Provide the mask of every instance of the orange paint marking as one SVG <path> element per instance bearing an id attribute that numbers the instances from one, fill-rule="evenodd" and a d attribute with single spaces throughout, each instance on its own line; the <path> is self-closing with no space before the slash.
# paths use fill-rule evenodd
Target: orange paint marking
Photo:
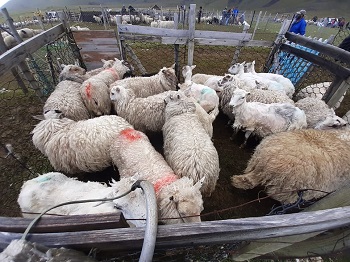
<path id="1" fill-rule="evenodd" d="M 158 194 L 162 187 L 166 186 L 172 183 L 178 179 L 178 177 L 174 174 L 170 174 L 168 175 L 163 177 L 157 180 L 154 184 L 154 189 L 156 194 Z"/>
<path id="2" fill-rule="evenodd" d="M 113 76 L 115 79 L 115 80 L 119 80 L 119 76 L 114 68 L 108 68 L 104 70 L 111 72 Z"/>
<path id="3" fill-rule="evenodd" d="M 125 129 L 120 132 L 120 135 L 124 138 L 130 142 L 132 142 L 138 140 L 142 138 L 142 136 L 139 131 L 137 131 L 131 128 L 127 128 L 129 129 Z"/>
<path id="4" fill-rule="evenodd" d="M 86 94 L 89 99 L 91 99 L 91 90 L 92 86 L 90 82 L 88 82 L 88 83 L 85 90 Z"/>

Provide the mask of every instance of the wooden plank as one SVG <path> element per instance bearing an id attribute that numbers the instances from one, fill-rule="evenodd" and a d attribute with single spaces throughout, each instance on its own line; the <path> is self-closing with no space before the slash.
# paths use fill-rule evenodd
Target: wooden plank
<path id="1" fill-rule="evenodd" d="M 188 42 L 187 46 L 188 50 L 187 59 L 187 65 L 191 66 L 193 65 L 194 49 L 195 22 L 196 22 L 195 18 L 195 14 L 196 4 L 190 4 L 189 17 L 189 22 L 188 20 L 189 25 L 188 36 Z"/>
<path id="2" fill-rule="evenodd" d="M 350 207 L 344 207 L 317 211 L 275 216 L 253 217 L 249 218 L 235 219 L 171 225 L 158 226 L 156 249 L 173 248 L 182 246 L 201 245 L 206 244 L 211 245 L 221 243 L 230 243 L 240 241 L 248 241 L 311 233 L 323 231 L 350 225 Z M 42 243 L 49 247 L 59 247 L 64 246 L 79 250 L 88 249 L 95 247 L 101 250 L 130 251 L 139 250 L 144 236 L 144 228 L 120 228 L 116 229 L 101 230 L 78 232 L 29 234 L 29 240 L 33 242 Z M 13 239 L 18 238 L 19 234 L 15 233 L 0 234 L 0 248 L 4 248 Z"/>
<path id="3" fill-rule="evenodd" d="M 14 47 L 1 55 L 0 58 L 0 75 L 4 74 L 10 69 L 15 66 L 24 61 L 28 54 L 34 53 L 36 51 L 46 44 L 50 43 L 59 37 L 64 31 L 63 25 L 60 24 L 31 38 Z"/>
<path id="4" fill-rule="evenodd" d="M 332 92 L 330 96 L 331 97 L 328 97 L 326 102 L 328 106 L 333 107 L 345 93 L 349 89 L 350 85 L 350 78 L 348 78 L 340 83 L 340 84 L 335 90 L 331 90 Z M 331 89 L 331 86 L 330 87 Z"/>
<path id="5" fill-rule="evenodd" d="M 282 44 L 280 48 L 280 50 L 285 51 L 289 53 L 291 53 L 297 56 L 319 65 L 334 74 L 341 78 L 346 79 L 350 76 L 350 69 L 348 69 L 329 60 L 325 60 L 325 59 L 316 55 L 300 49 L 290 46 L 291 45 Z"/>
<path id="6" fill-rule="evenodd" d="M 77 31 L 73 32 L 74 38 L 80 50 L 81 55 L 88 70 L 91 70 L 102 66 L 101 59 L 110 60 L 116 58 L 120 58 L 120 51 L 117 39 L 116 38 L 116 34 L 114 30 L 89 30 L 85 31 Z"/>
<path id="7" fill-rule="evenodd" d="M 120 33 L 121 37 L 125 34 L 133 34 L 148 35 L 166 37 L 164 36 L 171 37 L 182 37 L 186 38 L 190 35 L 188 30 L 172 29 L 156 28 L 143 26 L 129 25 L 118 25 L 119 35 Z M 244 41 L 250 41 L 252 34 L 243 33 L 221 32 L 217 31 L 213 31 L 195 30 L 194 34 L 194 38 L 207 38 L 224 39 L 228 39 Z"/>
<path id="8" fill-rule="evenodd" d="M 199 45 L 226 46 L 236 46 L 241 44 L 242 46 L 247 47 L 272 47 L 273 43 L 272 41 L 268 41 L 254 40 L 241 42 L 238 40 L 223 39 L 219 39 L 195 38 L 194 41 L 195 45 Z M 186 45 L 188 40 L 186 38 L 166 37 L 162 37 L 161 39 L 161 43 L 164 44 L 181 44 Z"/>
<path id="9" fill-rule="evenodd" d="M 293 245 L 300 246 L 299 242 L 303 242 L 305 246 L 307 241 L 308 243 L 308 239 L 312 238 L 318 235 L 323 232 L 312 232 L 314 233 L 304 234 L 293 236 L 281 237 L 267 240 L 255 241 L 250 243 L 246 246 L 236 251 L 232 258 L 236 261 L 244 261 L 258 257 L 263 256 L 270 256 L 266 254 L 272 253 L 275 254 L 277 250 L 277 253 L 283 254 L 283 249 L 290 250 L 289 246 Z M 349 183 L 343 187 L 322 199 L 317 202 L 313 205 L 303 210 L 302 212 L 307 212 L 319 210 L 323 210 L 333 208 L 348 206 L 350 205 L 350 198 Z"/>
<path id="10" fill-rule="evenodd" d="M 285 35 L 288 40 L 297 44 L 299 44 L 312 49 L 318 51 L 323 54 L 330 56 L 332 59 L 339 60 L 346 63 L 350 65 L 350 52 L 344 50 L 344 49 L 328 44 L 324 43 L 320 41 L 316 41 L 307 37 L 294 34 L 295 33 L 287 32 Z"/>
<path id="11" fill-rule="evenodd" d="M 64 232 L 84 231 L 93 230 L 105 229 L 110 228 L 114 228 L 129 227 L 122 213 L 119 211 L 114 213 L 98 214 L 77 215 L 67 216 L 46 216 L 42 217 L 36 225 L 32 228 L 30 232 L 41 233 Z M 33 219 L 16 217 L 17 218 L 4 217 L 0 217 L 0 231 L 4 232 L 23 233 Z"/>

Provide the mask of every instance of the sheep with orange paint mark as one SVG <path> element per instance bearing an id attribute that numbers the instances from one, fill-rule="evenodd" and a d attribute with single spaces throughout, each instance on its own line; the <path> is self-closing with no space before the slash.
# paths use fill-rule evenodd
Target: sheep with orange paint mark
<path id="1" fill-rule="evenodd" d="M 83 100 L 85 105 L 89 111 L 89 113 L 93 116 L 109 115 L 111 111 L 111 102 L 109 96 L 109 87 L 114 81 L 122 79 L 124 75 L 131 71 L 127 64 L 122 60 L 115 59 L 115 61 L 112 67 L 106 69 L 84 81 L 81 86 L 81 96 Z"/>
<path id="2" fill-rule="evenodd" d="M 50 110 L 44 114 L 46 119 L 38 123 L 31 133 L 34 146 L 40 150 L 49 160 L 55 170 L 64 172 L 68 174 L 73 174 L 81 172 L 91 172 L 100 171 L 110 166 L 112 162 L 109 152 L 109 148 L 114 137 L 123 129 L 133 127 L 126 120 L 118 116 L 113 115 L 107 116 L 103 116 L 87 120 L 75 121 L 64 117 L 63 113 L 58 110 Z"/>
<path id="3" fill-rule="evenodd" d="M 167 163 L 161 154 L 156 151 L 145 134 L 139 131 L 130 128 L 122 130 L 114 140 L 110 148 L 110 152 L 113 163 L 117 166 L 121 179 L 130 177 L 147 180 L 153 184 L 156 192 L 157 201 L 159 212 L 159 219 L 166 224 L 182 223 L 187 222 L 200 222 L 200 213 L 203 209 L 203 203 L 202 196 L 200 192 L 200 188 L 202 184 L 202 180 L 194 184 L 193 179 L 186 177 L 179 178 Z M 164 218 L 174 218 L 165 220 Z"/>

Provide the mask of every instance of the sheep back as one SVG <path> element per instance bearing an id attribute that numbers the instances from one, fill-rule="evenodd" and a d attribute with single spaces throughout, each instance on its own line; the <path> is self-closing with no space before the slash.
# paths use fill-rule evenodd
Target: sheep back
<path id="1" fill-rule="evenodd" d="M 257 147 L 246 168 L 243 175 L 232 176 L 231 180 L 234 187 L 245 189 L 253 188 L 259 185 L 264 186 L 267 194 L 271 197 L 283 203 L 294 203 L 297 199 L 297 194 L 296 190 L 309 189 L 314 189 L 332 192 L 349 180 L 350 170 L 350 163 L 348 160 L 350 156 L 349 141 L 345 141 L 339 138 L 341 132 L 348 134 L 343 131 L 337 131 L 339 132 L 308 129 L 278 133 L 265 138 L 262 141 Z M 310 190 L 303 192 L 303 199 L 308 200 L 324 196 L 324 193 Z"/>

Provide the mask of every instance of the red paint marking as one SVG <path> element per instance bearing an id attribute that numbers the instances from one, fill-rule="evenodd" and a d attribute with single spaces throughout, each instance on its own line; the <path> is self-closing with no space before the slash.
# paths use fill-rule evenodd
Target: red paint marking
<path id="1" fill-rule="evenodd" d="M 125 129 L 120 132 L 120 135 L 127 140 L 131 142 L 138 140 L 142 138 L 142 136 L 139 131 L 133 129 L 131 128 L 127 128 L 129 129 Z"/>
<path id="2" fill-rule="evenodd" d="M 88 83 L 85 90 L 86 94 L 89 99 L 91 99 L 91 88 L 92 86 L 90 82 L 88 82 Z"/>
<path id="3" fill-rule="evenodd" d="M 119 80 L 119 76 L 114 68 L 108 68 L 104 70 L 109 71 L 110 71 L 115 79 L 115 80 Z"/>
<path id="4" fill-rule="evenodd" d="M 178 178 L 175 174 L 172 174 L 165 176 L 157 180 L 154 184 L 154 189 L 156 194 L 158 194 L 158 193 L 162 187 L 166 186 L 172 183 L 178 179 Z"/>

